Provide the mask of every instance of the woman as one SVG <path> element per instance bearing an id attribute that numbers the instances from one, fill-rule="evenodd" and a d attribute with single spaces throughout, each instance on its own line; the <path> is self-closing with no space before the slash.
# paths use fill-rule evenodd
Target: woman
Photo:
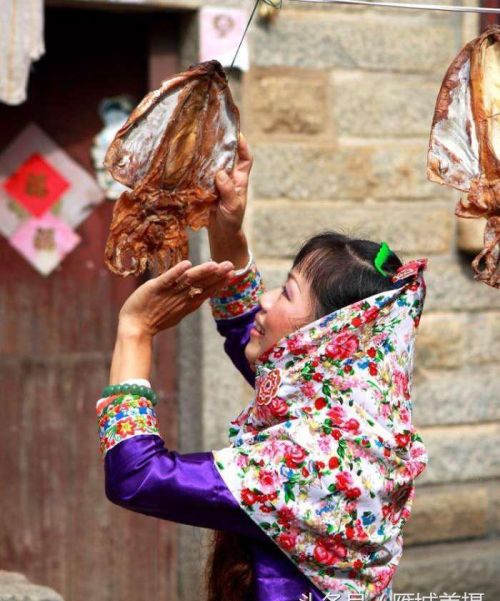
<path id="1" fill-rule="evenodd" d="M 424 298 L 423 259 L 404 266 L 387 246 L 326 232 L 313 237 L 299 250 L 283 288 L 266 292 L 242 230 L 251 157 L 246 141 L 241 136 L 236 167 L 230 177 L 220 172 L 216 181 L 222 199 L 212 213 L 208 232 L 213 261 L 192 267 L 186 260 L 138 288 L 122 306 L 109 383 L 97 405 L 102 450 L 105 455 L 106 494 L 113 503 L 151 516 L 216 530 L 209 570 L 208 601 L 388 600 L 391 583 L 402 553 L 402 527 L 409 516 L 414 494 L 414 480 L 428 463 L 424 445 L 412 425 L 409 389 L 414 341 Z M 230 424 L 231 445 L 218 451 L 181 454 L 167 450 L 157 428 L 153 393 L 149 387 L 152 341 L 157 332 L 177 324 L 187 314 L 197 309 L 207 297 L 231 361 L 256 390 L 255 400 Z"/>

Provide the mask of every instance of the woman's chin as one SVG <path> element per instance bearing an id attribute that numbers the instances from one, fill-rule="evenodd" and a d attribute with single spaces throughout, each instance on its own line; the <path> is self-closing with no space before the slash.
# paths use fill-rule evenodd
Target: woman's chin
<path id="1" fill-rule="evenodd" d="M 245 347 L 245 356 L 250 364 L 254 367 L 256 360 L 260 355 L 262 353 L 261 349 L 261 345 L 257 342 L 251 339 Z"/>

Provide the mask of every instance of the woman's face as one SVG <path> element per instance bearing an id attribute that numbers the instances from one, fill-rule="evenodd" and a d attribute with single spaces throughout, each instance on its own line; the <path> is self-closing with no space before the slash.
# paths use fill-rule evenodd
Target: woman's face
<path id="1" fill-rule="evenodd" d="M 295 267 L 289 272 L 287 280 L 282 288 L 276 288 L 262 293 L 259 298 L 260 309 L 255 316 L 255 321 L 264 332 L 260 333 L 253 327 L 250 333 L 250 339 L 245 349 L 245 355 L 253 369 L 256 360 L 260 355 L 274 346 L 280 339 L 313 320 L 313 303 L 309 284 Z"/>

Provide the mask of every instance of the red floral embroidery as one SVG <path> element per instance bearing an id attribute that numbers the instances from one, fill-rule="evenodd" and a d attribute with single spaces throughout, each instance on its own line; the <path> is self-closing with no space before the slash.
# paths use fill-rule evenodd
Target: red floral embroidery
<path id="1" fill-rule="evenodd" d="M 289 529 L 291 521 L 295 518 L 294 513 L 292 509 L 287 507 L 279 509 L 277 513 L 278 519 L 277 518 L 278 523 L 279 523 Z"/>
<path id="2" fill-rule="evenodd" d="M 242 502 L 246 505 L 250 505 L 254 504 L 257 500 L 257 495 L 249 489 L 245 488 L 241 490 L 241 494 Z"/>
<path id="3" fill-rule="evenodd" d="M 306 457 L 306 452 L 302 447 L 296 446 L 287 451 L 284 457 L 287 466 L 293 468 L 297 468 L 302 464 Z"/>
<path id="4" fill-rule="evenodd" d="M 356 335 L 349 332 L 344 332 L 337 335 L 326 347 L 325 351 L 328 356 L 335 360 L 341 359 L 345 359 L 353 355 L 359 349 L 359 341 Z"/>
<path id="5" fill-rule="evenodd" d="M 270 410 L 273 415 L 277 417 L 283 417 L 287 415 L 289 409 L 288 405 L 286 401 L 278 397 L 274 397 L 271 401 L 269 405 Z"/>
<path id="6" fill-rule="evenodd" d="M 332 565 L 342 560 L 346 557 L 347 553 L 346 549 L 343 545 L 339 544 L 326 546 L 325 543 L 320 543 L 315 546 L 313 554 L 315 559 L 320 563 L 326 565 Z"/>
<path id="7" fill-rule="evenodd" d="M 260 405 L 266 405 L 270 403 L 272 399 L 276 396 L 281 380 L 281 375 L 279 370 L 275 369 L 268 374 L 260 381 L 258 393 L 256 399 L 256 403 Z"/>
<path id="8" fill-rule="evenodd" d="M 286 533 L 282 533 L 277 537 L 277 541 L 285 550 L 290 551 L 294 549 L 296 543 L 297 535 L 290 534 Z"/>
<path id="9" fill-rule="evenodd" d="M 314 404 L 316 409 L 319 410 L 320 410 L 327 405 L 327 403 L 324 397 L 319 397 L 321 398 L 316 399 Z"/>
<path id="10" fill-rule="evenodd" d="M 338 467 L 340 463 L 338 458 L 336 457 L 331 457 L 328 464 L 330 469 L 335 469 Z"/>
<path id="11" fill-rule="evenodd" d="M 398 447 L 405 447 L 409 444 L 411 440 L 411 436 L 408 432 L 404 434 L 396 434 L 395 436 L 396 442 L 397 440 Z"/>

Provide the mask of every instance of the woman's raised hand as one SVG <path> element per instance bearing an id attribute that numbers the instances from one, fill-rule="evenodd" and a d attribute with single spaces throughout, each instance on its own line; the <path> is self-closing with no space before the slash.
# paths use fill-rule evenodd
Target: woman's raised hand
<path id="1" fill-rule="evenodd" d="M 152 337 L 159 332 L 176 325 L 187 315 L 195 310 L 218 289 L 226 285 L 233 276 L 234 266 L 229 260 L 222 263 L 211 261 L 193 266 L 189 260 L 184 260 L 174 266 L 158 276 L 149 280 L 136 289 L 128 298 L 123 305 L 119 314 L 119 326 L 122 330 Z M 201 289 L 201 293 L 191 297 L 189 291 L 191 286 Z"/>
<path id="2" fill-rule="evenodd" d="M 249 177 L 253 162 L 252 156 L 245 137 L 240 133 L 238 141 L 237 158 L 233 171 L 229 174 L 224 171 L 218 171 L 216 178 L 216 185 L 220 195 L 220 200 L 212 206 L 210 212 L 208 229 L 211 257 L 216 261 L 230 260 L 237 270 L 246 265 L 249 256 L 247 242 L 242 226 L 247 204 L 247 196 Z"/>
<path id="3" fill-rule="evenodd" d="M 220 195 L 220 201 L 211 208 L 209 231 L 213 228 L 230 233 L 238 232 L 241 229 L 247 202 L 247 193 L 249 176 L 252 166 L 253 160 L 246 140 L 241 132 L 238 141 L 237 156 L 235 165 L 233 171 L 229 174 L 222 170 L 217 173 L 216 178 L 216 185 Z"/>

